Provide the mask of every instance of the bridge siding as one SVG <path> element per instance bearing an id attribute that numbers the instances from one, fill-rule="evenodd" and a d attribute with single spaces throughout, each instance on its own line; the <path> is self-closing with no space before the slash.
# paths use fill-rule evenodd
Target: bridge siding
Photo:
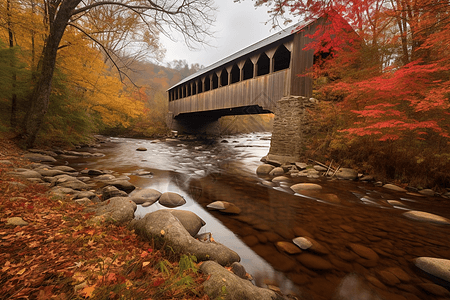
<path id="1" fill-rule="evenodd" d="M 169 102 L 169 109 L 175 117 L 181 113 L 187 113 L 222 109 L 254 105 L 259 105 L 274 112 L 275 104 L 279 99 L 289 94 L 290 83 L 292 78 L 290 69 L 286 69 L 270 74 L 261 76 L 251 79 L 236 83 L 216 89 Z"/>

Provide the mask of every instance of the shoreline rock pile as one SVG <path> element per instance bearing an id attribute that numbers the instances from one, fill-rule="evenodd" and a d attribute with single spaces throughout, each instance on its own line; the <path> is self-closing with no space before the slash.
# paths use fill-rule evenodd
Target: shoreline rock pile
<path id="1" fill-rule="evenodd" d="M 250 280 L 251 276 L 246 273 L 244 267 L 239 264 L 240 258 L 236 252 L 213 240 L 210 233 L 197 235 L 201 227 L 205 225 L 204 221 L 194 213 L 186 210 L 170 209 L 184 205 L 186 201 L 181 195 L 171 192 L 162 193 L 153 189 L 144 189 L 131 193 L 137 188 L 128 181 L 129 177 L 123 176 L 116 177 L 111 171 L 92 169 L 85 169 L 80 172 L 69 166 L 52 166 L 57 162 L 57 158 L 77 157 L 104 156 L 99 153 L 92 154 L 87 152 L 63 151 L 59 154 L 49 151 L 36 150 L 23 156 L 33 162 L 28 168 L 16 168 L 7 174 L 14 177 L 18 177 L 50 188 L 49 195 L 56 197 L 70 199 L 81 205 L 85 206 L 87 211 L 95 211 L 95 216 L 91 218 L 89 222 L 94 223 L 110 222 L 120 224 L 126 224 L 144 238 L 153 239 L 162 239 L 175 250 L 193 255 L 200 261 L 204 261 L 200 269 L 204 273 L 211 276 L 203 283 L 206 293 L 213 299 L 286 299 L 272 290 L 255 286 Z M 169 209 L 161 209 L 145 215 L 142 219 L 136 220 L 134 215 L 138 205 L 149 206 L 157 202 Z M 240 209 L 227 202 L 213 203 L 211 209 L 218 209 L 225 213 L 235 214 L 240 212 Z M 27 223 L 19 218 L 12 218 L 6 221 L 11 225 L 22 226 Z M 231 266 L 230 271 L 224 267 Z"/>

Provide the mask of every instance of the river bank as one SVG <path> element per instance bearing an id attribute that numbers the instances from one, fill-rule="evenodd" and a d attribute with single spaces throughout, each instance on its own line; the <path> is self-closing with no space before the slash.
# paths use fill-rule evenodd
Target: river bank
<path id="1" fill-rule="evenodd" d="M 79 204 L 64 197 L 55 197 L 48 194 L 49 188 L 25 179 L 8 175 L 14 169 L 28 167 L 33 163 L 23 157 L 24 152 L 15 146 L 10 140 L 0 139 L 1 194 L 0 199 L 1 212 L 0 235 L 1 250 L 0 255 L 1 266 L 0 273 L 1 283 L 0 292 L 2 299 L 85 299 L 104 299 L 106 294 L 109 300 L 124 297 L 128 299 L 146 299 L 151 296 L 160 299 L 208 299 L 201 288 L 206 276 L 197 271 L 198 267 L 187 257 L 157 248 L 153 243 L 140 238 L 126 227 L 108 224 L 93 224 L 88 222 L 92 214 L 87 214 Z M 189 262 L 188 267 L 182 267 L 181 262 Z"/>
<path id="2" fill-rule="evenodd" d="M 260 163 L 259 158 L 267 153 L 268 142 L 265 135 L 246 135 L 217 141 L 213 145 L 196 141 L 168 140 L 164 142 L 126 139 L 111 139 L 111 146 L 101 148 L 104 157 L 78 157 L 67 152 L 63 154 L 70 165 L 84 172 L 108 169 L 128 177 L 129 182 L 144 189 L 152 188 L 163 191 L 173 191 L 182 195 L 187 201 L 181 208 L 196 212 L 207 224 L 202 228 L 213 233 L 214 238 L 229 246 L 242 242 L 255 253 L 285 277 L 277 280 L 265 273 L 250 271 L 258 285 L 277 284 L 291 280 L 295 285 L 296 295 L 314 299 L 331 299 L 352 290 L 351 286 L 356 284 L 362 293 L 369 291 L 375 297 L 390 299 L 445 299 L 446 292 L 430 278 L 420 272 L 415 262 L 421 257 L 448 260 L 448 241 L 449 229 L 448 225 L 406 218 L 405 212 L 417 210 L 449 218 L 449 208 L 444 198 L 390 190 L 365 182 L 338 180 L 324 176 L 317 177 L 281 175 L 287 177 L 277 183 L 276 176 L 261 178 L 255 174 Z M 225 214 L 218 211 L 205 211 L 206 207 L 216 201 L 229 202 L 241 210 L 238 214 Z M 298 184 L 319 185 L 322 189 L 296 192 L 290 188 Z M 146 208 L 139 204 L 136 212 L 143 216 L 162 207 L 156 203 Z M 243 264 L 258 268 L 261 261 L 256 262 L 254 254 L 248 261 Z M 224 227 L 232 231 L 233 237 L 222 240 Z M 346 299 L 355 298 L 357 294 L 351 292 Z M 306 173 L 316 173 L 314 168 L 309 168 Z M 90 153 L 94 155 L 98 151 L 91 148 Z M 222 227 L 210 229 L 219 223 Z M 308 242 L 316 246 L 308 247 Z M 241 255 L 242 250 L 234 250 Z"/>

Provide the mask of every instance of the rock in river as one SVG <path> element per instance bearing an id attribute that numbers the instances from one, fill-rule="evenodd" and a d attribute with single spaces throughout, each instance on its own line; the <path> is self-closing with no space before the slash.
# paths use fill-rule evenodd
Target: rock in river
<path id="1" fill-rule="evenodd" d="M 215 201 L 215 202 L 208 204 L 206 207 L 213 210 L 219 210 L 220 212 L 232 214 L 239 214 L 241 213 L 241 209 L 232 203 L 231 203 L 224 201 Z"/>
<path id="2" fill-rule="evenodd" d="M 268 175 L 275 167 L 273 165 L 267 164 L 263 164 L 259 166 L 258 167 L 256 171 L 257 175 Z"/>
<path id="3" fill-rule="evenodd" d="M 427 222 L 442 225 L 450 225 L 450 220 L 446 218 L 433 214 L 425 212 L 419 211 L 409 211 L 402 214 L 407 217 L 414 220 Z"/>
<path id="4" fill-rule="evenodd" d="M 186 202 L 186 200 L 180 195 L 176 193 L 170 192 L 166 192 L 162 194 L 159 199 L 159 203 L 164 206 L 172 208 L 172 207 L 176 207 L 184 205 Z"/>
<path id="5" fill-rule="evenodd" d="M 427 273 L 428 273 L 445 281 L 450 284 L 450 260 L 446 259 L 439 258 L 425 257 L 419 257 L 414 260 L 414 264 L 420 269 Z"/>
<path id="6" fill-rule="evenodd" d="M 290 187 L 294 192 L 299 193 L 303 190 L 319 190 L 323 188 L 320 185 L 312 183 L 299 183 Z"/>
<path id="7" fill-rule="evenodd" d="M 161 197 L 162 193 L 154 189 L 146 188 L 148 189 L 143 189 L 133 193 L 134 194 L 130 195 L 131 199 L 137 204 L 142 204 L 146 202 L 150 202 L 153 203 L 155 202 Z"/>

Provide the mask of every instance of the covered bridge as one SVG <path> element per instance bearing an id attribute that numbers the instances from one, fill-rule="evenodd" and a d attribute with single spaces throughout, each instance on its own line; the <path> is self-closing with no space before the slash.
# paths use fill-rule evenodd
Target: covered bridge
<path id="1" fill-rule="evenodd" d="M 173 119 L 183 115 L 200 113 L 204 116 L 208 115 L 218 117 L 226 115 L 247 114 L 253 112 L 265 113 L 273 112 L 277 101 L 286 96 L 293 95 L 310 97 L 312 93 L 312 79 L 306 76 L 298 76 L 313 66 L 314 60 L 314 50 L 303 50 L 310 41 L 308 36 L 314 33 L 318 25 L 323 24 L 325 20 L 321 17 L 312 21 L 296 24 L 269 37 L 239 51 L 217 62 L 182 80 L 168 90 L 169 106 L 169 113 Z M 259 109 L 249 109 L 250 105 Z"/>

